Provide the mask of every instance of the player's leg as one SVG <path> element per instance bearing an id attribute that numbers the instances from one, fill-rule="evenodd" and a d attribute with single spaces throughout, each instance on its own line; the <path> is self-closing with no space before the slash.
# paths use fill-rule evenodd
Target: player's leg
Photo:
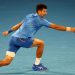
<path id="1" fill-rule="evenodd" d="M 41 64 L 40 63 L 43 52 L 44 48 L 44 41 L 40 40 L 35 38 L 33 42 L 32 47 L 37 47 L 36 56 L 35 64 L 33 65 L 32 69 L 35 71 L 41 71 L 46 70 L 48 69 Z"/>
<path id="2" fill-rule="evenodd" d="M 2 60 L 0 60 L 0 67 L 8 65 L 11 63 L 15 55 L 15 53 L 13 52 L 7 52 L 4 59 Z"/>
<path id="3" fill-rule="evenodd" d="M 44 46 L 44 41 L 42 40 L 38 40 L 40 39 L 35 38 L 33 42 L 32 47 L 37 47 L 36 56 L 37 58 L 41 58 L 42 54 L 43 54 Z"/>
<path id="4" fill-rule="evenodd" d="M 40 62 L 41 57 L 43 53 L 44 47 L 44 41 L 34 38 L 35 39 L 31 38 L 26 39 L 18 38 L 18 45 L 20 45 L 22 47 L 28 48 L 33 47 L 37 47 L 36 56 L 37 61 L 39 58 L 39 60 L 40 61 L 36 62 L 35 63 L 37 66 Z M 37 60 L 37 58 L 38 58 L 38 59 Z"/>
<path id="5" fill-rule="evenodd" d="M 16 38 L 14 38 L 12 37 L 9 43 L 9 47 L 8 51 L 7 51 L 4 59 L 2 60 L 0 60 L 0 67 L 5 66 L 10 64 L 14 58 L 16 53 L 20 47 L 20 46 L 17 45 L 16 42 L 17 44 Z"/>

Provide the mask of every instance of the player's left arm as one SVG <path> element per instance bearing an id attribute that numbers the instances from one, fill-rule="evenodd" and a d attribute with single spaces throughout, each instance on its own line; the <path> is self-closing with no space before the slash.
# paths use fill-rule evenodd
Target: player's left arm
<path id="1" fill-rule="evenodd" d="M 19 29 L 22 24 L 22 22 L 19 22 L 19 23 L 12 27 L 11 26 L 11 30 L 15 31 L 15 30 Z"/>
<path id="2" fill-rule="evenodd" d="M 67 27 L 59 25 L 52 23 L 51 23 L 49 27 L 50 28 L 61 31 L 64 31 L 75 32 L 75 27 Z"/>
<path id="3" fill-rule="evenodd" d="M 20 28 L 20 27 L 22 24 L 22 22 L 21 22 L 17 24 L 12 27 L 7 31 L 5 31 L 2 33 L 5 37 L 6 36 L 13 31 L 15 31 Z"/>

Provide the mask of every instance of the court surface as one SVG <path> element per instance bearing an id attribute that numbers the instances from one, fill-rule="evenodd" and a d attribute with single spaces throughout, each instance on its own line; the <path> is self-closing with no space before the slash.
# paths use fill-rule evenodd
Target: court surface
<path id="1" fill-rule="evenodd" d="M 36 48 L 29 48 L 31 49 L 24 48 L 20 48 L 20 49 L 17 53 L 13 61 L 10 65 L 4 67 L 0 67 L 0 75 L 75 75 L 75 33 L 68 32 L 64 32 L 58 31 L 52 29 L 42 28 L 35 36 L 35 37 L 45 41 L 45 47 L 43 56 L 41 62 L 42 63 L 48 68 L 48 71 L 44 72 L 38 72 L 32 71 L 32 65 L 34 64 L 35 60 Z M 5 53 L 8 49 L 8 42 L 12 33 L 8 36 L 6 37 L 2 36 L 2 32 L 7 30 L 14 25 L 23 20 L 23 19 L 27 14 L 35 12 L 35 7 L 37 3 L 43 3 L 47 4 L 48 8 L 48 15 L 46 16 L 48 20 L 56 24 L 67 26 L 75 27 L 75 0 L 34 0 L 36 1 L 28 0 L 0 0 L 0 60 L 4 59 Z"/>
<path id="2" fill-rule="evenodd" d="M 35 58 L 36 48 L 29 48 L 31 49 L 24 48 L 20 48 L 16 55 L 16 56 L 13 61 L 10 65 L 4 67 L 0 67 L 0 75 L 19 75 L 17 74 L 22 75 L 75 75 L 75 44 L 74 42 L 75 38 L 72 36 L 74 36 L 74 32 L 73 34 L 71 33 L 67 33 L 63 32 L 63 34 L 62 32 L 58 32 L 57 35 L 59 35 L 61 33 L 66 37 L 63 37 L 61 34 L 61 38 L 57 36 L 55 37 L 54 37 L 55 35 L 52 36 L 51 39 L 46 40 L 46 37 L 45 39 L 44 35 L 40 38 L 44 38 L 42 39 L 45 40 L 45 46 L 44 53 L 42 59 L 41 63 L 42 62 L 47 68 L 48 66 L 48 71 L 36 72 L 38 71 L 32 71 L 32 69 L 31 69 L 33 64 L 35 60 Z M 5 50 L 1 50 L 0 53 L 0 59 L 3 59 L 5 54 L 6 50 L 8 47 L 6 47 L 7 45 L 6 46 L 2 48 Z M 9 39 L 8 37 L 7 39 Z M 48 41 L 49 40 L 51 41 Z"/>

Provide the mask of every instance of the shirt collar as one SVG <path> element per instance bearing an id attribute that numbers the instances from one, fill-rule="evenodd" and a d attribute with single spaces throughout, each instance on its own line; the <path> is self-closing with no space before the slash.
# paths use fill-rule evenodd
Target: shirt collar
<path id="1" fill-rule="evenodd" d="M 36 14 L 35 12 L 34 16 L 38 16 L 37 12 Z"/>

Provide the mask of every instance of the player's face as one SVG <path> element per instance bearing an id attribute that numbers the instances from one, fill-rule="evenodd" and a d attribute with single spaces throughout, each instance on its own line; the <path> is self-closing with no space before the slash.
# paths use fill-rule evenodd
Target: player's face
<path id="1" fill-rule="evenodd" d="M 45 17 L 43 16 L 47 15 L 47 9 L 41 9 L 43 10 L 39 10 L 39 13 L 41 17 Z"/>
<path id="2" fill-rule="evenodd" d="M 43 9 L 42 11 L 41 9 L 41 15 L 43 18 L 46 14 L 47 16 L 47 9 Z"/>

